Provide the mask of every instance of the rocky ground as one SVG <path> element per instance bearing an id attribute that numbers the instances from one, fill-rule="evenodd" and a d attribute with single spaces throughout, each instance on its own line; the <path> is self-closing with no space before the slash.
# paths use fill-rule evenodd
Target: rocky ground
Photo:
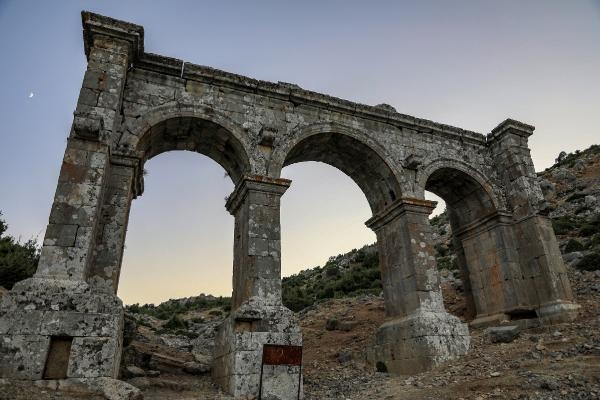
<path id="1" fill-rule="evenodd" d="M 383 299 L 375 295 L 325 301 L 298 313 L 304 336 L 304 387 L 307 400 L 424 399 L 600 399 L 600 271 L 579 271 L 569 267 L 570 278 L 579 303 L 582 307 L 579 317 L 575 322 L 520 330 L 519 336 L 509 343 L 492 343 L 485 330 L 472 330 L 472 346 L 468 355 L 427 372 L 412 376 L 393 376 L 377 372 L 363 361 L 363 351 L 384 319 Z M 129 317 L 130 339 L 125 354 L 122 372 L 125 380 L 143 391 L 145 399 L 153 400 L 214 399 L 232 399 L 212 384 L 207 368 L 203 368 L 202 355 L 211 334 L 199 335 L 193 339 L 183 335 L 159 333 L 162 321 L 146 316 Z M 460 291 L 447 283 L 444 290 L 447 305 L 462 317 Z M 216 317 L 207 322 L 211 331 L 220 318 Z M 137 317 L 138 324 L 131 323 Z"/>
<path id="2" fill-rule="evenodd" d="M 305 384 L 307 399 L 518 399 L 600 399 L 600 272 L 579 272 L 571 269 L 571 279 L 582 308 L 579 318 L 573 323 L 537 327 L 521 331 L 518 337 L 510 343 L 491 343 L 485 330 L 471 330 L 472 338 L 471 350 L 468 355 L 431 371 L 413 376 L 396 377 L 375 372 L 361 361 L 361 345 L 383 317 L 380 299 L 335 300 L 330 304 L 322 304 L 302 318 L 306 349 Z M 361 315 L 365 318 L 354 328 L 347 332 L 323 330 L 326 320 L 333 315 L 339 315 Z M 311 352 L 308 348 L 312 343 L 321 344 L 327 350 Z"/>

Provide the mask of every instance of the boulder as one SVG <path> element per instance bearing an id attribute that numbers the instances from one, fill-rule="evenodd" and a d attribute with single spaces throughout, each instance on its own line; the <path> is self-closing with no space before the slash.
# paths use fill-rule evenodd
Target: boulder
<path id="1" fill-rule="evenodd" d="M 352 360 L 353 356 L 352 357 L 352 352 L 343 350 L 344 351 L 340 351 L 337 355 L 337 359 L 340 364 L 343 364 L 348 362 Z"/>
<path id="2" fill-rule="evenodd" d="M 348 332 L 352 330 L 357 324 L 358 326 L 358 321 L 342 321 L 335 319 L 327 319 L 325 329 L 330 331 L 334 330 L 338 330 Z"/>
<path id="3" fill-rule="evenodd" d="M 584 256 L 583 252 L 578 251 L 573 252 L 567 253 L 563 255 L 563 259 L 565 263 L 572 267 L 576 265 L 580 259 L 581 260 Z"/>
<path id="4" fill-rule="evenodd" d="M 586 195 L 584 198 L 584 202 L 587 207 L 591 207 L 597 204 L 597 199 L 595 196 L 591 195 Z"/>
<path id="5" fill-rule="evenodd" d="M 544 197 L 547 200 L 555 196 L 556 194 L 555 184 L 546 179 L 541 179 L 539 183 Z"/>
<path id="6" fill-rule="evenodd" d="M 125 371 L 128 377 L 141 377 L 146 376 L 146 372 L 141 368 L 134 365 L 130 365 L 125 368 Z"/>
<path id="7" fill-rule="evenodd" d="M 520 330 L 518 326 L 514 325 L 506 326 L 491 327 L 485 330 L 487 335 L 491 343 L 510 343 L 519 336 Z"/>

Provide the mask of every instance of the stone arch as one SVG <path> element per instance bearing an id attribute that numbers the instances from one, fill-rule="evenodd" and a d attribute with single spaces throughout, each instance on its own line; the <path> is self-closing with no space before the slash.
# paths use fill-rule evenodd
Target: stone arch
<path id="1" fill-rule="evenodd" d="M 492 182 L 480 172 L 466 164 L 455 160 L 443 159 L 428 164 L 417 177 L 420 190 L 428 190 L 444 199 L 453 235 L 452 241 L 464 286 L 467 306 L 466 315 L 467 319 L 475 319 L 475 323 L 495 318 L 500 318 L 519 308 L 519 300 L 515 294 L 520 292 L 517 288 L 523 284 L 522 276 L 518 268 L 515 241 L 511 230 L 507 228 L 509 224 L 508 218 L 502 210 L 502 204 L 495 191 Z"/>
<path id="2" fill-rule="evenodd" d="M 374 214 L 402 196 L 398 169 L 380 145 L 359 131 L 339 124 L 331 123 L 319 123 L 303 127 L 292 134 L 292 139 L 283 147 L 276 149 L 271 160 L 269 172 L 274 176 L 279 176 L 283 167 L 302 161 L 316 161 L 323 162 L 335 167 L 343 172 L 356 182 L 366 197 Z"/>
<path id="3" fill-rule="evenodd" d="M 170 104 L 155 108 L 134 122 L 128 129 L 128 133 L 122 136 L 117 146 L 120 149 L 134 150 L 141 159 L 142 163 L 155 156 L 164 152 L 174 150 L 184 150 L 193 151 L 206 155 L 221 165 L 226 171 L 234 183 L 238 183 L 244 174 L 253 174 L 255 168 L 250 156 L 248 135 L 244 129 L 233 121 L 210 107 L 202 106 L 186 106 L 179 104 Z"/>
<path id="4" fill-rule="evenodd" d="M 227 118 L 220 115 L 208 107 L 189 107 L 170 104 L 156 108 L 134 121 L 120 137 L 115 154 L 111 156 L 107 187 L 98 229 L 99 234 L 94 245 L 94 257 L 87 272 L 86 280 L 98 290 L 102 289 L 116 293 L 120 276 L 126 229 L 129 217 L 129 212 L 133 199 L 143 192 L 143 176 L 140 172 L 145 162 L 155 156 L 168 151 L 177 150 L 193 151 L 207 156 L 222 166 L 235 185 L 252 171 L 251 162 L 247 150 L 246 137 L 243 129 Z"/>
<path id="5" fill-rule="evenodd" d="M 451 169 L 459 171 L 467 176 L 480 185 L 488 196 L 496 210 L 502 210 L 505 208 L 500 189 L 495 186 L 491 180 L 482 173 L 472 166 L 462 161 L 448 158 L 441 158 L 432 161 L 417 171 L 416 183 L 417 196 L 423 196 L 423 193 L 426 189 L 427 183 L 431 176 L 437 171 L 444 169 Z"/>

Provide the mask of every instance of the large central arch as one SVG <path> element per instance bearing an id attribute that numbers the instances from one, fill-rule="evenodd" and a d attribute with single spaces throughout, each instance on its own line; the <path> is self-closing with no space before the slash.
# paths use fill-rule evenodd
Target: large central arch
<path id="1" fill-rule="evenodd" d="M 454 234 L 460 245 L 463 269 L 468 273 L 478 324 L 492 323 L 526 313 L 548 323 L 572 319 L 577 310 L 527 145 L 535 127 L 508 118 L 486 135 L 398 113 L 389 105 L 368 106 L 305 90 L 293 84 L 267 82 L 144 52 L 144 27 L 83 11 L 84 47 L 88 63 L 69 135 L 36 275 L 15 285 L 0 304 L 0 377 L 36 380 L 49 377 L 45 365 L 61 363 L 62 378 L 117 378 L 121 354 L 123 322 L 122 303 L 116 293 L 131 200 L 143 193 L 143 165 L 146 160 L 167 150 L 189 150 L 206 154 L 225 168 L 236 187 L 224 206 L 235 217 L 232 313 L 219 330 L 215 347 L 214 380 L 237 398 L 294 399 L 302 395 L 300 355 L 302 339 L 296 318 L 281 302 L 280 198 L 292 182 L 279 178 L 283 166 L 302 161 L 322 161 L 337 167 L 353 179 L 365 194 L 374 216 L 366 223 L 377 235 L 387 318 L 367 352 L 368 361 L 392 373 L 415 373 L 467 352 L 469 343 L 468 327 L 444 311 L 428 218 L 436 203 L 424 199 L 425 189 L 438 193 L 448 201 Z M 68 356 L 55 360 L 56 348 L 67 341 L 71 347 Z"/>
<path id="2" fill-rule="evenodd" d="M 295 136 L 295 140 L 289 142 L 287 146 L 280 149 L 275 156 L 271 172 L 279 176 L 283 167 L 296 163 L 306 161 L 316 161 L 328 164 L 340 170 L 347 175 L 358 185 L 365 196 L 373 213 L 384 208 L 401 196 L 401 189 L 389 158 L 381 148 L 371 141 L 363 133 L 338 124 L 324 123 L 319 123 L 302 128 Z"/>

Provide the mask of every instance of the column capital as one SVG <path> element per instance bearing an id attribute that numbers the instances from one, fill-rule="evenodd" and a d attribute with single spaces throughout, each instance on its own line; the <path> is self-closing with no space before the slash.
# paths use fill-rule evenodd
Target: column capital
<path id="1" fill-rule="evenodd" d="M 423 199 L 404 197 L 396 200 L 365 222 L 365 225 L 375 232 L 399 216 L 408 213 L 415 213 L 429 215 L 435 208 L 438 202 Z"/>
<path id="2" fill-rule="evenodd" d="M 112 153 L 110 159 L 111 164 L 130 168 L 133 170 L 132 195 L 134 199 L 142 195 L 144 190 L 144 176 L 143 163 L 141 160 L 141 158 L 129 156 L 117 153 Z"/>
<path id="3" fill-rule="evenodd" d="M 144 52 L 144 30 L 142 26 L 104 16 L 87 11 L 82 11 L 82 18 L 84 45 L 86 57 L 89 57 L 91 49 L 94 45 L 95 38 L 102 36 L 118 40 L 128 44 L 129 50 L 128 49 L 130 63 L 135 62 Z"/>
<path id="4" fill-rule="evenodd" d="M 275 178 L 258 175 L 244 175 L 240 181 L 239 181 L 234 190 L 228 197 L 225 206 L 228 211 L 233 215 L 241 205 L 247 194 L 251 191 L 262 192 L 282 196 L 291 184 L 291 180 L 280 178 Z"/>

